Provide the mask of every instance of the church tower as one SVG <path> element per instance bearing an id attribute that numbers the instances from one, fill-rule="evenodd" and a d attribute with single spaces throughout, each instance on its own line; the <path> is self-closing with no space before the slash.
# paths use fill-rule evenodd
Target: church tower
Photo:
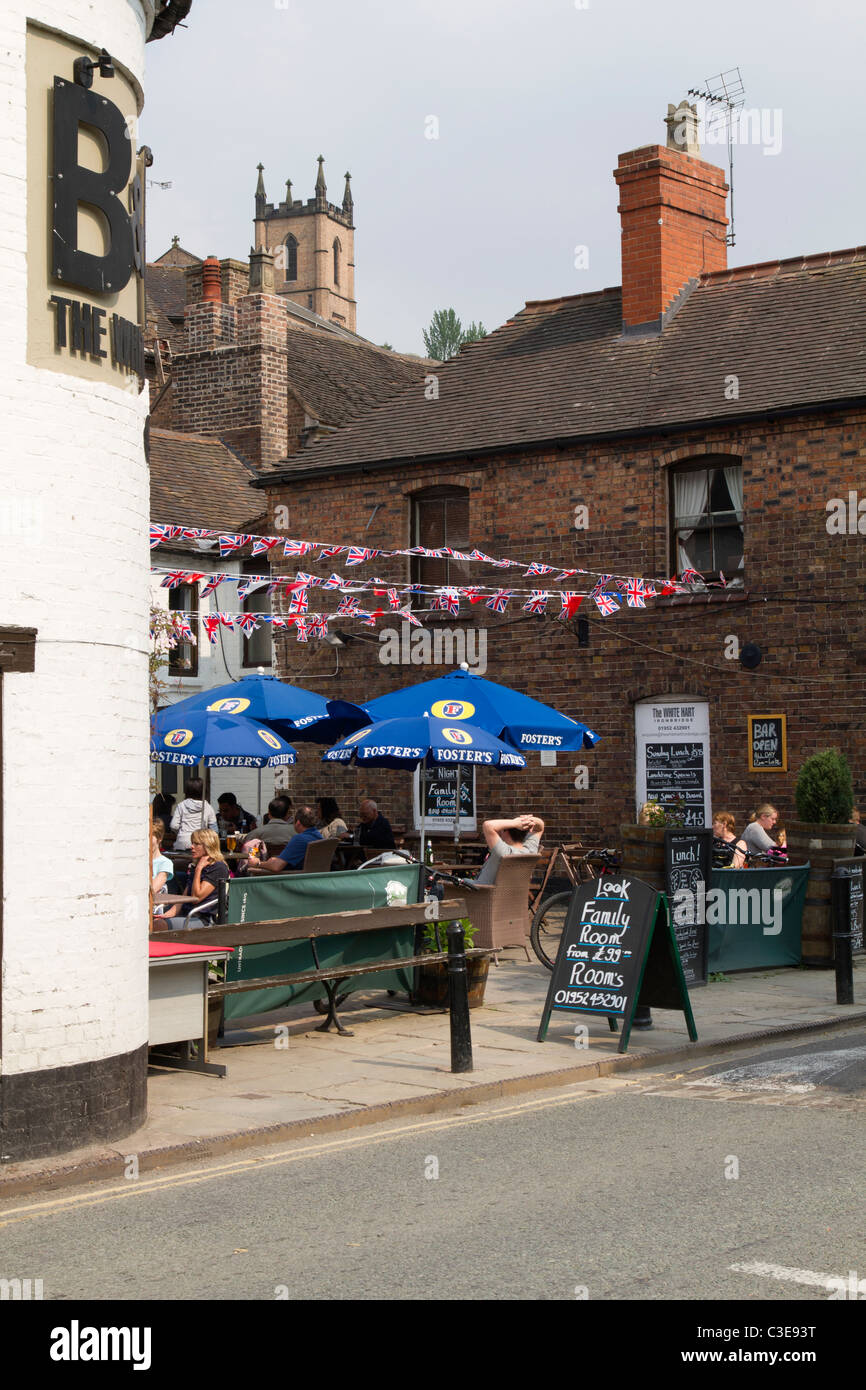
<path id="1" fill-rule="evenodd" d="M 354 225 L 350 173 L 345 174 L 345 188 L 341 207 L 328 202 L 324 171 L 324 159 L 320 154 L 313 198 L 304 201 L 293 199 L 291 179 L 286 182 L 286 199 L 278 204 L 268 204 L 263 179 L 263 166 L 259 164 L 255 200 L 254 243 L 257 248 L 266 247 L 275 253 L 275 289 L 300 305 L 352 332 L 356 332 L 356 303 L 354 295 Z"/>

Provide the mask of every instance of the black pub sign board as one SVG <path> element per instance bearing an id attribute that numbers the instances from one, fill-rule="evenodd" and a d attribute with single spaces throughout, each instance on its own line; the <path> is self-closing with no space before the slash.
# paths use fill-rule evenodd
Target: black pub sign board
<path id="1" fill-rule="evenodd" d="M 617 875 L 582 883 L 573 892 L 536 1040 L 545 1041 L 552 1012 L 568 1012 L 608 1017 L 612 1031 L 618 1019 L 623 1024 L 618 1051 L 626 1052 L 636 1007 L 643 1006 L 683 1010 L 691 1041 L 698 1038 L 676 941 L 664 895 L 632 875 Z"/>
<path id="2" fill-rule="evenodd" d="M 678 828 L 668 827 L 665 832 L 665 886 L 685 980 L 689 989 L 706 985 L 708 980 L 708 929 L 706 919 L 706 895 L 709 890 L 712 847 L 712 831 L 708 829 Z"/>
<path id="3" fill-rule="evenodd" d="M 748 715 L 748 748 L 750 772 L 787 772 L 787 734 L 785 714 Z"/>

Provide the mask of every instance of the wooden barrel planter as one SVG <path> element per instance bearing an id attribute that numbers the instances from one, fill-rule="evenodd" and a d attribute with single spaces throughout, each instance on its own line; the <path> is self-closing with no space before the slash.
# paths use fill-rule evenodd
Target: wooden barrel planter
<path id="1" fill-rule="evenodd" d="M 665 827 L 633 825 L 620 825 L 622 848 L 622 873 L 629 873 L 660 891 L 664 891 L 665 884 L 664 867 L 664 851 Z"/>
<path id="2" fill-rule="evenodd" d="M 446 963 L 440 962 L 418 967 L 418 983 L 414 1001 L 429 1007 L 447 1009 L 449 1001 L 448 976 L 448 967 Z M 479 1008 L 483 1002 L 489 967 L 489 957 L 475 957 L 467 960 L 469 1008 Z"/>
<path id="3" fill-rule="evenodd" d="M 856 828 L 848 824 L 826 825 L 793 821 L 786 824 L 789 863 L 810 863 L 810 868 L 802 921 L 802 957 L 805 965 L 829 968 L 834 964 L 833 931 L 831 904 L 831 875 L 837 860 L 846 860 L 853 855 Z"/>

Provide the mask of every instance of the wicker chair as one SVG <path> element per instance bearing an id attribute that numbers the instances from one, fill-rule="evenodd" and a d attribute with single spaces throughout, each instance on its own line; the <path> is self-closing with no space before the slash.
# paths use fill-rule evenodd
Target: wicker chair
<path id="1" fill-rule="evenodd" d="M 305 873 L 326 872 L 331 870 L 339 842 L 336 838 L 324 839 L 313 841 L 307 845 L 303 866 L 301 871 Z"/>
<path id="2" fill-rule="evenodd" d="M 529 926 L 528 900 L 530 881 L 537 862 L 537 855 L 510 855 L 500 861 L 495 883 L 475 886 L 462 884 L 459 891 L 466 899 L 469 918 L 476 929 L 474 944 L 480 947 L 500 947 L 517 946 L 524 949 L 529 960 L 533 960 L 528 942 Z"/>

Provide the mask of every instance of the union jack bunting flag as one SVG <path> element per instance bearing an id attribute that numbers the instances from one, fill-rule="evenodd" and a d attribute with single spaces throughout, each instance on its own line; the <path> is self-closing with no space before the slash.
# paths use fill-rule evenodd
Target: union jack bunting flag
<path id="1" fill-rule="evenodd" d="M 438 549 L 431 549 L 420 546 L 415 546 L 398 553 L 410 556 L 415 556 L 425 558 L 440 558 L 444 555 L 451 552 Z"/>
<path id="2" fill-rule="evenodd" d="M 352 616 L 358 612 L 360 608 L 358 600 L 349 596 L 345 596 L 341 601 L 335 613 L 335 616 Z"/>
<path id="3" fill-rule="evenodd" d="M 460 602 L 458 590 L 452 587 L 444 589 L 440 597 L 440 607 L 446 610 L 452 615 L 458 615 L 460 607 Z"/>
<path id="4" fill-rule="evenodd" d="M 680 577 L 683 583 L 702 582 L 702 575 L 693 568 L 687 567 L 682 573 Z"/>
<path id="5" fill-rule="evenodd" d="M 207 582 L 201 590 L 199 596 L 203 598 L 209 596 L 228 576 L 224 573 L 216 573 L 209 576 Z"/>
<path id="6" fill-rule="evenodd" d="M 293 615 L 307 613 L 309 602 L 308 592 L 306 587 L 302 587 L 292 594 L 288 606 L 287 612 Z"/>
<path id="7" fill-rule="evenodd" d="M 721 587 L 727 587 L 727 582 L 724 575 L 722 571 L 719 571 L 719 576 Z"/>
<path id="8" fill-rule="evenodd" d="M 359 606 L 354 615 L 365 625 L 375 627 L 376 619 L 373 613 L 362 609 Z"/>
<path id="9" fill-rule="evenodd" d="M 666 580 L 659 591 L 661 596 L 666 596 L 677 592 L 678 587 L 675 580 Z"/>
<path id="10" fill-rule="evenodd" d="M 215 533 L 209 530 L 200 528 L 183 528 L 181 534 L 184 539 L 192 540 L 209 539 L 214 537 Z"/>
<path id="11" fill-rule="evenodd" d="M 181 571 L 174 571 L 166 574 L 162 580 L 161 587 L 165 587 L 169 589 L 174 589 L 184 584 L 191 584 L 196 583 L 204 577 L 204 573 Z"/>
<path id="12" fill-rule="evenodd" d="M 344 582 L 343 577 L 334 573 L 332 573 L 328 580 L 323 582 L 321 586 L 325 589 L 330 590 L 340 589 Z"/>
<path id="13" fill-rule="evenodd" d="M 247 637 L 259 627 L 259 622 L 258 615 L 250 613 L 238 615 L 236 619 L 237 625 Z"/>
<path id="14" fill-rule="evenodd" d="M 424 586 L 420 584 L 411 584 L 402 588 L 401 592 L 404 594 L 420 594 L 424 592 Z"/>
<path id="15" fill-rule="evenodd" d="M 223 611 L 219 611 L 216 616 L 220 624 L 225 627 L 232 629 L 234 628 L 235 618 L 233 614 Z"/>
<path id="16" fill-rule="evenodd" d="M 483 595 L 479 589 L 474 587 L 463 587 L 457 591 L 473 605 L 477 604 L 478 602 L 482 601 Z"/>
<path id="17" fill-rule="evenodd" d="M 234 554 L 244 546 L 251 539 L 249 536 L 240 534 L 236 535 L 225 534 L 218 537 L 220 553 L 220 558 L 226 558 Z"/>
<path id="18" fill-rule="evenodd" d="M 564 569 L 559 571 L 556 577 L 556 582 L 560 582 L 577 574 L 582 572 L 584 572 L 576 569 Z"/>
<path id="19" fill-rule="evenodd" d="M 297 641 L 306 643 L 308 640 L 308 633 L 310 625 L 307 620 L 298 618 L 295 622 Z"/>
<path id="20" fill-rule="evenodd" d="M 318 559 L 332 559 L 342 554 L 346 551 L 347 547 L 343 546 L 333 546 L 331 547 L 323 547 L 320 551 Z"/>
<path id="21" fill-rule="evenodd" d="M 295 583 L 305 585 L 319 586 L 323 582 L 321 577 L 297 571 Z"/>
<path id="22" fill-rule="evenodd" d="M 462 561 L 467 561 L 470 557 L 466 554 L 453 549 L 449 547 L 442 547 L 440 555 Z"/>
<path id="23" fill-rule="evenodd" d="M 625 590 L 627 605 L 634 608 L 646 608 L 645 595 L 645 590 L 643 582 L 638 579 L 633 579 L 628 581 Z"/>
<path id="24" fill-rule="evenodd" d="M 272 580 L 268 583 L 266 592 L 271 597 L 279 588 L 283 582 L 282 578 L 277 578 Z"/>
<path id="25" fill-rule="evenodd" d="M 280 538 L 274 537 L 259 537 L 254 540 L 252 548 L 252 555 L 256 556 L 270 551 L 280 544 Z"/>
<path id="26" fill-rule="evenodd" d="M 533 562 L 526 568 L 526 577 L 537 576 L 540 576 L 553 573 L 553 567 L 544 564 L 540 562 Z"/>
<path id="27" fill-rule="evenodd" d="M 543 614 L 545 611 L 549 595 L 547 591 L 543 591 L 533 590 L 530 597 L 523 606 L 523 610 L 535 614 Z"/>
<path id="28" fill-rule="evenodd" d="M 654 584 L 650 581 L 644 581 L 644 593 L 645 597 L 652 598 L 657 596 L 657 591 Z"/>
<path id="29" fill-rule="evenodd" d="M 381 555 L 381 551 L 365 547 L 351 546 L 348 550 L 345 563 L 348 565 L 356 565 Z"/>
<path id="30" fill-rule="evenodd" d="M 564 621 L 576 615 L 584 596 L 580 593 L 567 591 L 560 591 L 561 605 L 560 619 Z"/>
<path id="31" fill-rule="evenodd" d="M 284 555 L 288 557 L 300 557 L 309 553 L 313 548 L 312 543 L 307 541 L 292 539 L 286 539 L 284 542 Z"/>
<path id="32" fill-rule="evenodd" d="M 178 634 L 182 639 L 196 645 L 196 639 L 189 622 L 187 618 L 183 616 L 179 616 L 175 622 L 175 627 Z"/>
<path id="33" fill-rule="evenodd" d="M 600 592 L 604 591 L 611 579 L 611 575 L 599 575 L 591 592 L 593 597 Z"/>
<path id="34" fill-rule="evenodd" d="M 208 638 L 211 644 L 215 644 L 217 640 L 217 631 L 220 625 L 220 618 L 216 615 L 205 615 L 202 620 Z"/>
<path id="35" fill-rule="evenodd" d="M 387 595 L 389 603 L 391 609 L 400 609 L 402 601 L 396 588 L 389 588 L 387 591 Z"/>
<path id="36" fill-rule="evenodd" d="M 500 614 L 506 612 L 508 601 L 511 596 L 511 591 L 500 589 L 495 592 L 486 602 L 485 606 L 493 611 Z"/>
<path id="37" fill-rule="evenodd" d="M 328 619 L 327 615 L 318 615 L 311 620 L 308 620 L 307 626 L 310 633 L 318 639 L 323 639 L 327 637 L 328 633 Z"/>
<path id="38" fill-rule="evenodd" d="M 400 616 L 412 626 L 420 626 L 422 625 L 419 619 L 407 608 L 399 609 Z"/>
<path id="39" fill-rule="evenodd" d="M 265 576 L 245 576 L 238 583 L 237 592 L 237 596 L 240 601 L 244 600 L 250 592 L 262 586 L 267 582 Z"/>
<path id="40" fill-rule="evenodd" d="M 600 612 L 603 616 L 607 616 L 618 611 L 620 606 L 612 594 L 608 593 L 600 592 L 594 594 L 595 601 Z"/>
<path id="41" fill-rule="evenodd" d="M 161 525 L 150 524 L 150 548 L 154 548 L 160 544 L 166 537 L 166 528 Z"/>
<path id="42" fill-rule="evenodd" d="M 288 624 L 284 618 L 276 616 L 272 616 L 270 619 L 273 627 L 281 629 L 285 628 Z"/>

